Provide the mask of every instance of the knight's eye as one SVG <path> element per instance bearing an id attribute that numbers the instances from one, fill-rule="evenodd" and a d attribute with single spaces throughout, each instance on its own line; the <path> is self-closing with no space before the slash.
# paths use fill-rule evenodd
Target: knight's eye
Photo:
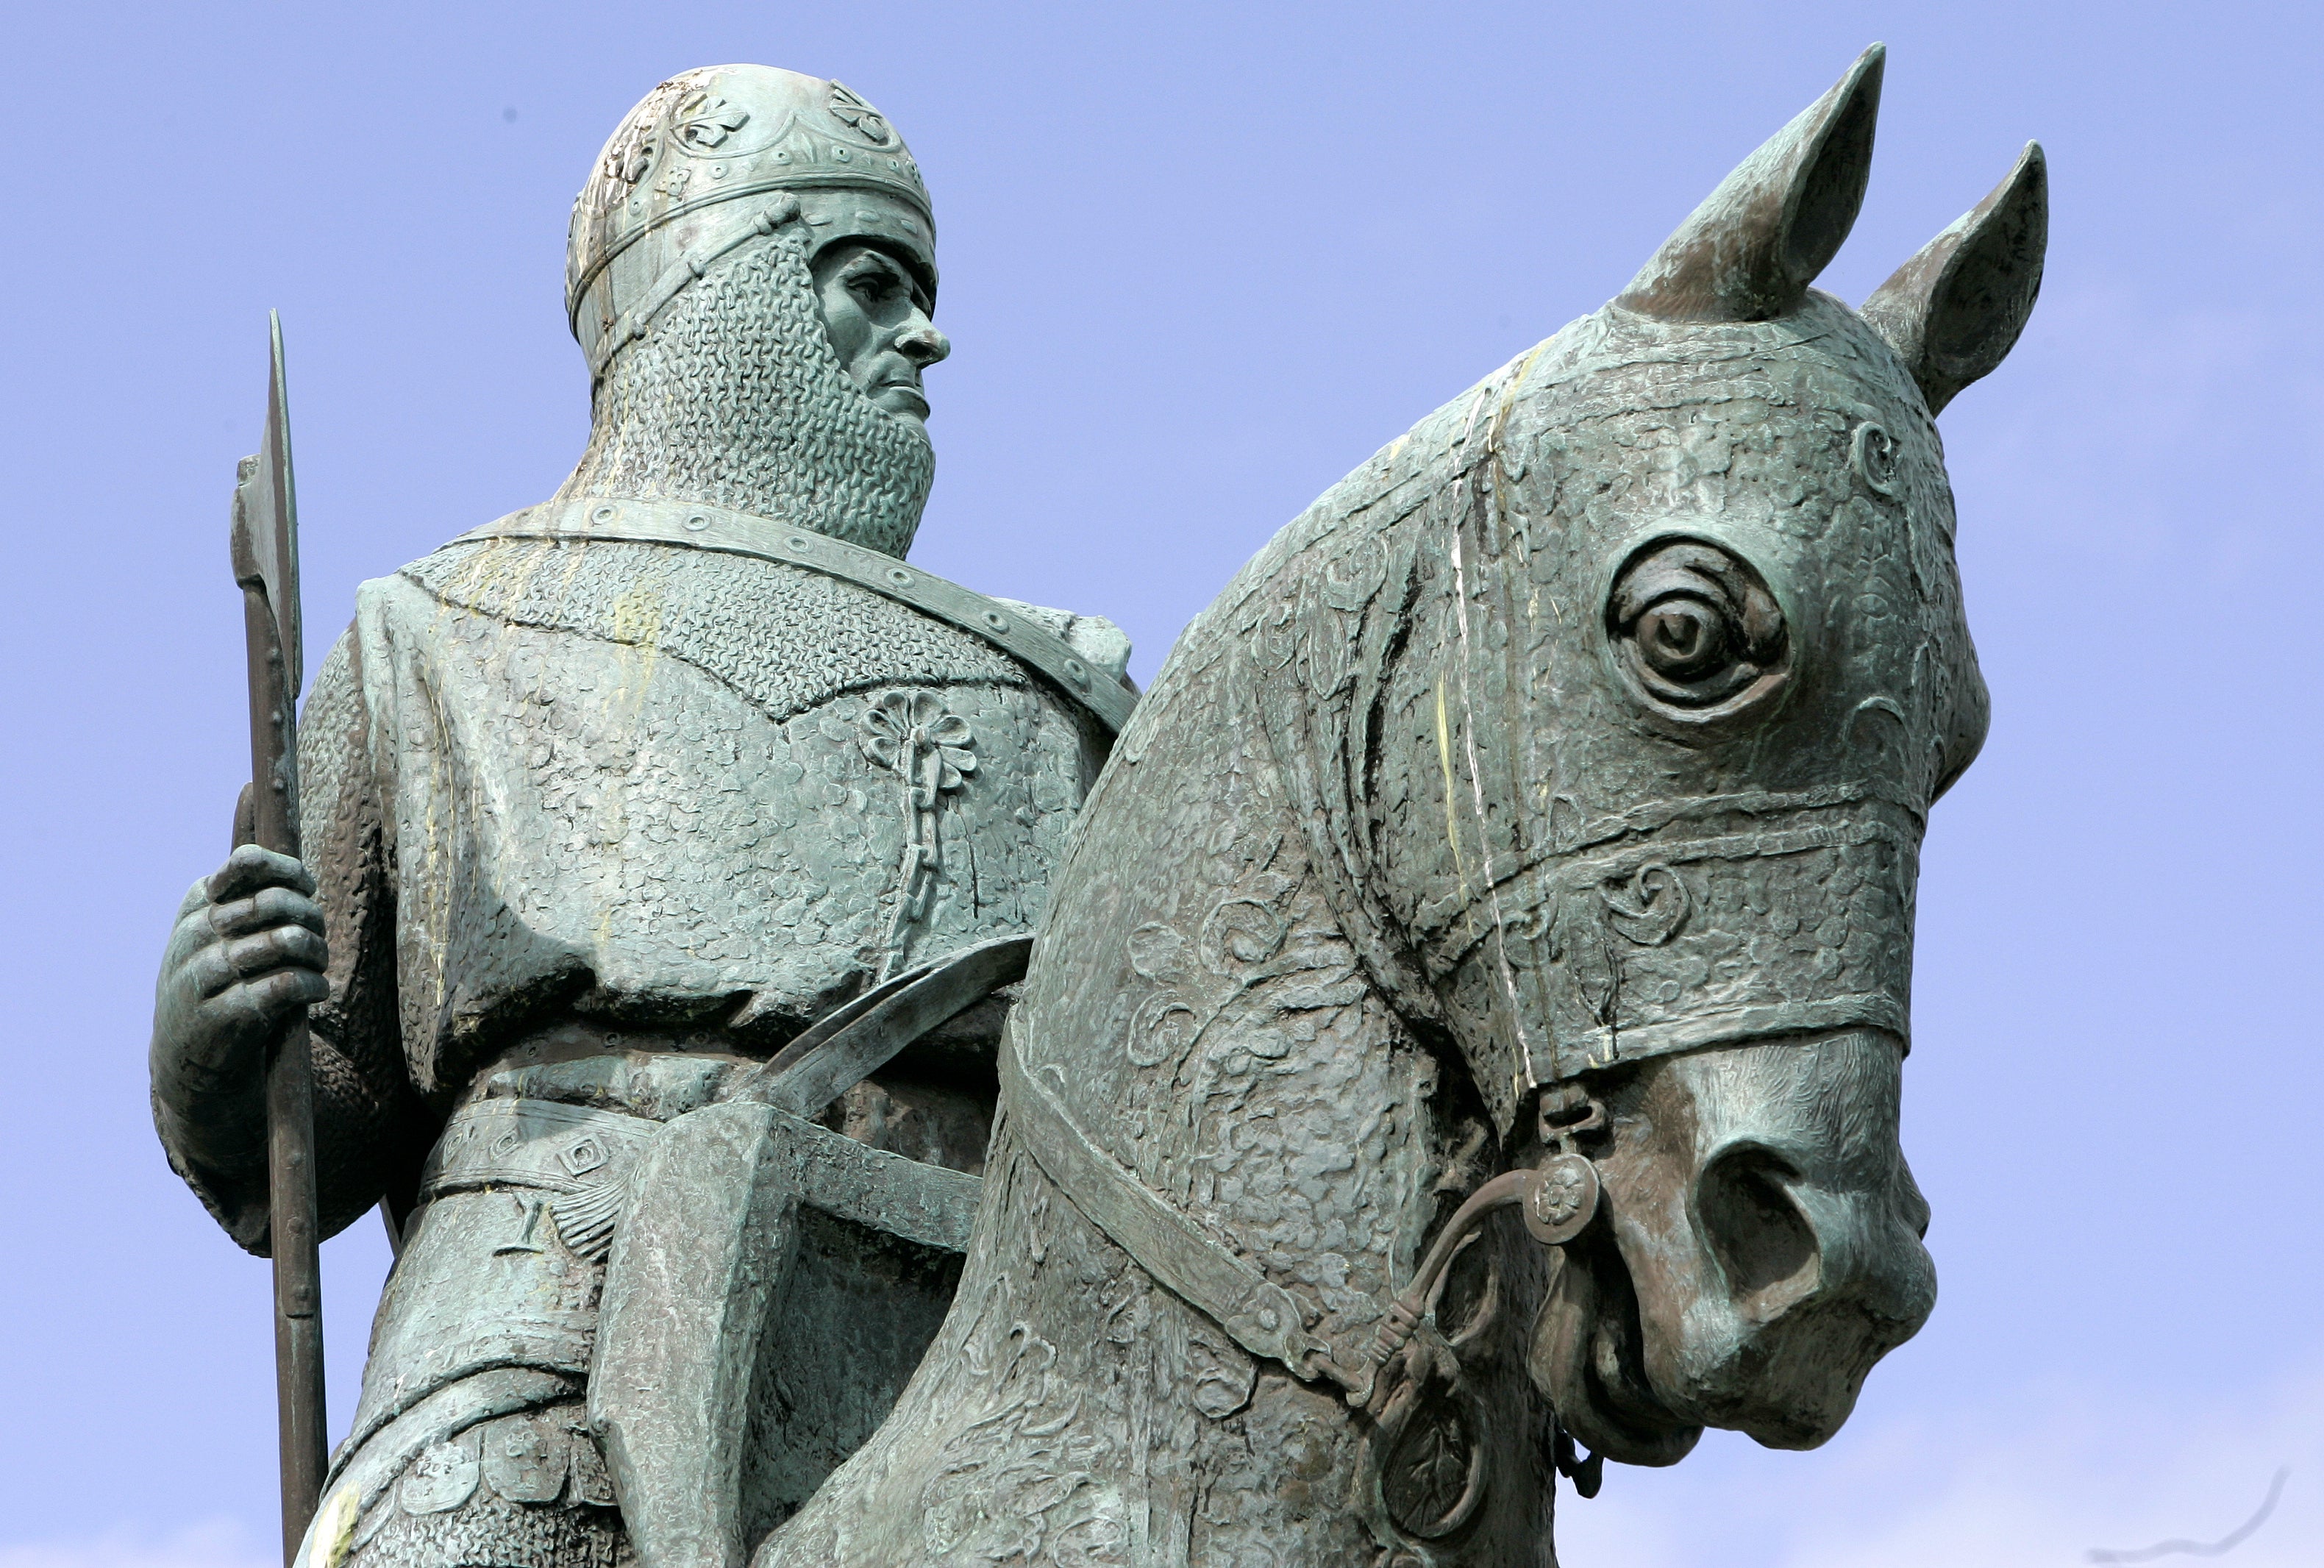
<path id="1" fill-rule="evenodd" d="M 1724 717 L 1758 706 L 1782 686 L 1788 674 L 1790 648 L 1782 612 L 1758 573 L 1737 555 L 1702 540 L 1677 540 L 1649 546 L 1628 564 L 1617 578 L 1607 609 L 1608 632 L 1622 670 L 1652 705 L 1692 718 Z"/>

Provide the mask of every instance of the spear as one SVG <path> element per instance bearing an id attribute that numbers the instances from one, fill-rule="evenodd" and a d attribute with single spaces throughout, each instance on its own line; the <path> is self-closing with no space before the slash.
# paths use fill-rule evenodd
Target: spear
<path id="1" fill-rule="evenodd" d="M 280 317 L 270 311 L 271 376 L 262 451 L 241 461 L 233 513 L 232 552 L 235 576 L 244 600 L 253 779 L 246 817 L 248 841 L 294 858 L 300 853 L 294 705 L 302 681 L 297 522 Z M 306 1012 L 302 1008 L 265 1059 L 269 1192 L 276 1356 L 281 1508 L 285 1563 L 290 1563 L 316 1508 L 325 1471 L 325 1407 L 311 1064 Z"/>

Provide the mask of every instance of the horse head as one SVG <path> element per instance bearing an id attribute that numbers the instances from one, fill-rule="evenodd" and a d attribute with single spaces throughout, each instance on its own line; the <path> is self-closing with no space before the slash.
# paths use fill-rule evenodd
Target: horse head
<path id="1" fill-rule="evenodd" d="M 760 1568 L 813 1562 L 1548 1563 L 1553 1466 L 1594 1488 L 1595 1454 L 1667 1464 L 1714 1424 L 1783 1446 L 1812 1446 L 1838 1429 L 1873 1361 L 1916 1331 L 1934 1302 L 1923 1203 L 1897 1143 L 1917 856 L 1927 808 L 1976 754 L 1987 709 L 1962 612 L 1935 411 L 2009 349 L 2038 290 L 2045 220 L 2039 150 L 1856 311 L 1810 287 L 1853 221 L 1868 171 L 1882 60 L 1877 49 L 1724 181 L 1620 295 L 1422 421 L 1291 522 L 1180 639 L 1084 809 L 1011 1026 L 982 1206 L 951 1317 L 888 1425 L 762 1554 Z"/>
<path id="2" fill-rule="evenodd" d="M 1399 994 L 1455 1043 L 1503 1133 L 1584 1158 L 1567 1185 L 1602 1187 L 1602 1218 L 1559 1248 L 1528 1362 L 1566 1428 L 1600 1453 L 1637 1463 L 1675 1461 L 1707 1425 L 1740 1429 L 1773 1447 L 1813 1447 L 1839 1429 L 1873 1362 L 1919 1329 L 1935 1300 L 1923 1203 L 1896 1138 L 1918 850 L 1929 806 L 1971 762 L 1986 733 L 1987 699 L 1964 619 L 1953 549 L 1954 514 L 1933 415 L 2013 346 L 2037 293 L 2047 218 L 2043 160 L 2032 145 L 1997 189 L 1855 311 L 1810 285 L 1849 233 L 1868 180 L 1883 60 L 1878 48 L 1723 181 L 1614 302 L 1481 385 L 1459 409 L 1436 529 L 1449 580 L 1431 627 L 1383 679 L 1381 741 L 1357 829 Z"/>

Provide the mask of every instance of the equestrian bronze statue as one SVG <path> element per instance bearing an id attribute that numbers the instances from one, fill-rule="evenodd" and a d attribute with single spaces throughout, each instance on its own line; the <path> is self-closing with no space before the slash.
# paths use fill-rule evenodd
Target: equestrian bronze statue
<path id="1" fill-rule="evenodd" d="M 806 564 L 833 538 L 900 551 L 808 506 L 825 481 L 710 492 L 712 477 L 881 457 L 752 423 L 709 466 L 679 459 L 740 392 L 731 355 L 668 352 L 664 334 L 779 314 L 789 279 L 811 323 L 822 228 L 720 212 L 673 266 L 639 260 L 600 296 L 588 262 L 713 179 L 765 180 L 769 213 L 829 199 L 716 148 L 757 134 L 765 102 L 700 72 L 633 115 L 576 217 L 578 328 L 600 382 L 597 436 L 567 494 L 366 589 L 355 631 L 307 705 L 308 872 L 247 850 L 187 902 L 156 1022 L 157 1102 L 175 1159 L 236 1236 L 255 1245 L 249 1042 L 312 999 L 325 1218 L 413 1201 L 354 1434 L 335 1458 L 307 1561 L 805 1568 L 977 1564 L 1547 1568 L 1557 1479 L 1591 1496 L 1606 1462 L 1675 1463 L 1712 1425 L 1809 1449 L 1840 1429 L 1869 1371 L 1935 1305 L 1923 1202 L 1897 1141 L 1918 858 L 1928 812 L 1980 747 L 1987 705 L 1964 618 L 1937 414 L 2008 353 L 2039 292 L 2047 217 L 2040 149 L 1856 310 L 1812 285 L 1848 235 L 1869 174 L 1884 55 L 1877 47 L 1717 188 L 1618 296 L 1426 417 L 1293 521 L 1190 626 L 1106 752 L 1126 697 L 1103 627 L 990 601 L 915 604 Z M 805 602 L 890 616 L 880 640 L 713 588 L 745 570 Z M 929 291 L 934 270 L 905 232 L 866 249 Z M 963 626 L 1043 624 L 1045 665 Z M 964 663 L 882 667 L 906 629 Z M 627 402 L 624 359 L 661 351 L 662 379 Z M 1007 897 L 964 891 L 1005 841 Z M 929 1142 L 862 1142 L 919 1115 Z M 282 1007 L 218 1002 L 258 986 Z"/>
<path id="2" fill-rule="evenodd" d="M 1129 706 L 1126 640 L 1106 622 L 984 597 L 903 565 L 934 473 L 922 373 L 949 351 L 929 318 L 937 288 L 933 209 L 901 136 L 843 85 L 761 67 L 691 71 L 659 87 L 616 131 L 574 209 L 567 302 L 594 380 L 592 436 L 575 472 L 550 501 L 474 530 L 358 593 L 354 623 L 319 669 L 299 726 L 304 861 L 246 845 L 186 897 L 159 982 L 152 1057 L 156 1120 L 172 1163 L 237 1242 L 270 1250 L 263 1061 L 268 1042 L 310 1005 L 318 1199 L 326 1234 L 381 1204 L 401 1241 L 351 1432 L 327 1476 L 322 1554 L 374 1563 L 596 1563 L 659 1545 L 649 1504 L 616 1494 L 586 1407 L 606 1261 L 632 1169 L 665 1121 L 718 1099 L 815 1023 L 882 984 L 952 1004 L 898 1061 L 816 1106 L 827 1196 L 855 1182 L 971 1182 L 989 1135 L 993 1055 L 1004 1000 L 1076 811 Z M 889 1370 L 855 1358 L 847 1409 L 761 1390 L 767 1440 L 788 1468 L 770 1496 L 794 1503 L 875 1424 L 945 1309 L 958 1251 L 899 1241 L 879 1257 L 840 1239 L 797 1278 L 802 1342 L 845 1331 L 881 1344 Z"/>

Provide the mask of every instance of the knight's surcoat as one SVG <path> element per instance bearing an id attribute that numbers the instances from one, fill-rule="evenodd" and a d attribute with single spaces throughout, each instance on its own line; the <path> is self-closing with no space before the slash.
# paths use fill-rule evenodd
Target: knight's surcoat
<path id="1" fill-rule="evenodd" d="M 719 1025 L 780 1037 L 859 989 L 882 961 L 909 961 L 1031 927 L 1074 813 L 1101 757 L 1076 709 L 990 644 L 852 583 L 775 563 L 650 544 L 495 540 L 444 549 L 361 591 L 355 628 L 323 675 L 313 708 L 344 703 L 346 719 L 309 713 L 305 774 L 310 813 L 331 810 L 323 853 L 337 856 L 371 793 L 392 845 L 398 1030 L 411 1082 L 430 1095 L 450 1092 L 544 1007 L 632 1028 Z M 922 912 L 897 927 L 899 869 L 929 812 L 937 865 Z M 912 728 L 940 745 L 934 804 L 921 808 L 899 770 Z"/>
<path id="2" fill-rule="evenodd" d="M 729 1075 L 889 971 L 1033 927 L 1074 816 L 1102 758 L 1103 733 L 1077 705 L 989 642 L 850 581 L 773 562 L 653 543 L 500 539 L 450 546 L 360 590 L 355 621 L 320 670 L 300 726 L 306 848 L 329 929 L 333 1000 L 315 1010 L 325 1223 L 340 1225 L 394 1187 L 424 1148 L 404 1249 L 382 1302 L 362 1402 L 334 1479 L 369 1445 L 374 1486 L 401 1475 L 362 1533 L 492 1476 L 460 1462 L 457 1433 L 481 1449 L 503 1439 L 476 1416 L 505 1407 L 515 1446 L 548 1444 L 560 1467 L 589 1463 L 586 1440 L 553 1416 L 586 1374 L 606 1242 L 629 1163 L 658 1123 L 715 1098 Z M 1015 605 L 1067 640 L 1091 666 L 1119 675 L 1128 643 L 1105 622 Z M 246 1242 L 264 1236 L 264 1194 L 222 1192 L 189 1172 L 223 1222 Z M 543 1542 L 549 1558 L 575 1560 L 574 1543 Z"/>

